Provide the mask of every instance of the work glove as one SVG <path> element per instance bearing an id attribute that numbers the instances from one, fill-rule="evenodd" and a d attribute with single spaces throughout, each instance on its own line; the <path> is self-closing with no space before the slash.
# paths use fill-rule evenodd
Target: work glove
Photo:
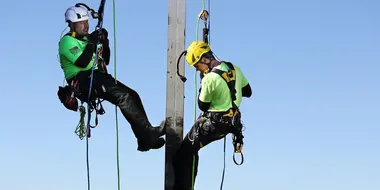
<path id="1" fill-rule="evenodd" d="M 108 39 L 108 33 L 106 29 L 102 28 L 101 32 L 98 31 L 100 30 L 96 30 L 94 31 L 90 34 L 89 34 L 88 38 L 90 42 L 95 43 L 100 43 L 98 42 L 102 43 Z"/>
<path id="2" fill-rule="evenodd" d="M 103 45 L 103 47 L 105 47 L 109 48 L 109 45 L 108 32 L 106 29 L 102 28 L 101 37 L 100 37 L 101 39 L 100 40 Z"/>
<path id="3" fill-rule="evenodd" d="M 92 43 L 98 43 L 100 41 L 99 36 L 99 32 L 96 30 L 94 31 L 87 36 L 89 37 L 87 37 L 89 42 Z"/>
<path id="4" fill-rule="evenodd" d="M 101 32 L 97 31 L 98 33 L 99 42 L 103 43 L 104 42 L 108 40 L 108 32 L 104 27 L 103 29 L 102 27 Z"/>

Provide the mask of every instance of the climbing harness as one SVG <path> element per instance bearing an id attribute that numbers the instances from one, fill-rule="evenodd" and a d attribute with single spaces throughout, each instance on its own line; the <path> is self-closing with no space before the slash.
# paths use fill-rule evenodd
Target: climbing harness
<path id="1" fill-rule="evenodd" d="M 234 147 L 233 160 L 236 165 L 242 165 L 244 161 L 244 157 L 242 152 L 243 144 L 243 139 L 244 137 L 242 133 L 243 125 L 241 121 L 241 113 L 238 107 L 234 102 L 236 99 L 236 91 L 235 86 L 236 74 L 235 70 L 233 66 L 230 62 L 223 62 L 229 67 L 229 71 L 224 71 L 214 68 L 210 71 L 219 75 L 226 82 L 229 89 L 230 93 L 232 108 L 228 110 L 223 114 L 215 114 L 211 113 L 209 117 L 213 118 L 213 120 L 223 123 L 227 124 L 228 126 L 232 127 L 232 142 Z M 224 136 L 224 158 L 222 178 L 220 189 L 222 190 L 223 186 L 224 179 L 225 173 L 225 167 L 226 145 L 226 136 Z M 241 161 L 239 164 L 236 160 L 235 155 L 240 153 L 241 157 Z"/>
<path id="2" fill-rule="evenodd" d="M 231 100 L 232 104 L 232 108 L 227 111 L 220 120 L 221 120 L 226 117 L 230 118 L 228 124 L 233 127 L 232 128 L 232 135 L 233 133 L 232 141 L 234 146 L 234 150 L 233 161 L 234 161 L 236 165 L 242 165 L 244 161 L 244 157 L 242 151 L 244 143 L 243 144 L 243 139 L 244 137 L 242 133 L 243 127 L 243 125 L 241 121 L 241 113 L 238 107 L 234 102 L 236 99 L 236 91 L 235 87 L 236 73 L 233 65 L 229 62 L 223 62 L 229 67 L 229 71 L 226 72 L 218 69 L 214 68 L 210 71 L 217 74 L 222 78 L 224 79 L 227 84 L 230 91 Z M 237 163 L 235 156 L 236 152 L 237 153 L 241 155 L 241 162 Z"/>

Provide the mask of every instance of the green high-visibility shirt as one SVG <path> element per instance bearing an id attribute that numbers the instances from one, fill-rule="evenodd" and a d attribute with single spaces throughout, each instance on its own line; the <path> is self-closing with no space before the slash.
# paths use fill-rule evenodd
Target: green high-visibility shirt
<path id="1" fill-rule="evenodd" d="M 211 72 L 203 77 L 201 84 L 202 85 L 200 94 L 199 95 L 199 100 L 206 103 L 211 103 L 210 107 L 209 107 L 208 111 L 213 112 L 223 112 L 228 110 L 232 107 L 230 91 L 227 84 L 221 76 L 213 72 Z M 248 81 L 241 70 L 238 66 L 234 65 L 236 73 L 235 90 L 236 88 L 236 97 L 235 104 L 239 107 L 242 101 L 242 87 L 246 86 L 249 82 Z M 229 67 L 223 62 L 215 68 L 224 71 L 228 71 Z"/>
<path id="2" fill-rule="evenodd" d="M 82 41 L 70 35 L 66 35 L 61 38 L 61 39 L 59 43 L 59 54 L 61 69 L 62 67 L 66 80 L 70 79 L 75 76 L 81 71 L 86 71 L 92 68 L 94 62 L 95 54 L 94 52 L 92 59 L 86 67 L 84 68 L 79 67 L 74 64 L 75 62 L 82 53 L 86 46 L 88 42 L 88 40 L 85 36 Z M 96 65 L 94 69 L 99 69 Z"/>

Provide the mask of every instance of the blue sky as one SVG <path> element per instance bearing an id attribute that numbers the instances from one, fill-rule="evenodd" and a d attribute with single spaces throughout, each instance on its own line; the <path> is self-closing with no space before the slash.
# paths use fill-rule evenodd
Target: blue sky
<path id="1" fill-rule="evenodd" d="M 223 189 L 299 190 L 380 190 L 380 85 L 380 56 L 379 2 L 372 0 L 326 0 L 310 1 L 292 0 L 250 1 L 246 0 L 228 1 L 211 1 L 211 46 L 220 59 L 233 62 L 243 69 L 253 88 L 253 97 L 243 101 L 242 109 L 246 126 L 244 151 L 245 163 L 241 166 L 233 165 L 231 139 L 227 143 L 227 171 Z M 74 133 L 80 114 L 65 109 L 60 103 L 56 95 L 58 87 L 64 80 L 57 58 L 57 51 L 60 34 L 65 27 L 64 14 L 66 8 L 78 2 L 73 0 L 52 2 L 37 0 L 29 2 L 3 1 L 0 11 L 3 16 L 1 33 L 3 42 L 0 48 L 3 72 L 0 76 L 1 93 L 0 174 L 0 190 L 73 190 L 86 189 L 85 140 L 81 141 Z M 117 78 L 140 93 L 152 124 L 158 124 L 165 117 L 167 26 L 167 1 L 118 1 L 116 13 L 117 19 Z M 136 151 L 136 140 L 129 126 L 119 112 L 121 181 L 122 189 L 164 189 L 164 149 L 142 153 Z M 90 140 L 90 153 L 92 190 L 117 189 L 115 141 L 115 116 L 113 104 L 104 103 L 107 114 L 100 117 L 100 126 L 93 131 L 93 136 Z M 223 141 L 218 141 L 200 151 L 199 173 L 196 184 L 196 190 L 219 189 L 223 162 Z M 194 40 L 197 15 L 202 9 L 201 0 L 188 0 L 187 5 L 186 46 Z M 186 67 L 187 77 L 185 107 L 185 133 L 189 130 L 193 120 L 193 83 L 194 69 Z M 107 1 L 104 26 L 112 33 L 112 1 Z M 81 1 L 97 9 L 99 1 Z M 113 61 L 109 69 L 113 73 Z M 91 21 L 93 29 L 97 22 Z M 114 38 L 110 35 L 112 48 Z"/>

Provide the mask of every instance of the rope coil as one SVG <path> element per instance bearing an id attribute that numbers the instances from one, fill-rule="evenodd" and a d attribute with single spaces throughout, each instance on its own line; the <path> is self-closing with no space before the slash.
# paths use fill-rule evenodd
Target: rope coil
<path id="1" fill-rule="evenodd" d="M 76 128 L 75 132 L 80 139 L 81 141 L 86 136 L 85 131 L 85 124 L 84 117 L 85 119 L 86 110 L 84 106 L 82 104 L 79 108 L 80 114 L 80 120 Z"/>

